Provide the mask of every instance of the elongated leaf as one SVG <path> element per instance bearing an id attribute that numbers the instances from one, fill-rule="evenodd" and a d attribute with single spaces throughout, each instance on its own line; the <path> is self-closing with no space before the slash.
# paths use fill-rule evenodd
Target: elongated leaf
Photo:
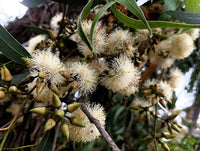
<path id="1" fill-rule="evenodd" d="M 78 26 L 77 24 L 78 32 L 78 33 L 81 38 L 86 44 L 90 50 L 93 50 L 92 46 L 90 42 L 84 33 L 82 27 L 81 23 L 83 19 L 84 20 L 86 18 L 90 11 L 93 5 L 93 0 L 89 0 L 89 1 L 83 9 L 78 20 Z"/>
<path id="2" fill-rule="evenodd" d="M 143 23 L 142 21 L 131 18 L 125 15 L 119 11 L 114 7 L 113 6 L 111 7 L 113 14 L 114 12 L 114 14 L 119 20 L 120 21 L 129 27 L 137 29 L 146 29 L 146 27 Z M 200 25 L 192 24 L 184 24 L 171 22 L 163 21 L 148 21 L 149 24 L 151 28 L 156 28 L 160 27 L 167 28 L 165 27 L 174 28 L 200 28 Z"/>
<path id="3" fill-rule="evenodd" d="M 193 24 L 200 24 L 200 13 L 188 13 L 181 11 L 168 11 L 165 13 L 174 17 L 174 18 L 184 22 L 186 23 Z"/>
<path id="4" fill-rule="evenodd" d="M 34 7 L 39 5 L 45 2 L 47 0 L 23 0 L 21 3 L 26 6 L 29 7 Z"/>
<path id="5" fill-rule="evenodd" d="M 19 75 L 14 75 L 12 80 L 11 83 L 12 85 L 17 84 L 24 79 L 29 75 L 29 72 L 24 72 L 26 73 L 17 74 Z"/>
<path id="6" fill-rule="evenodd" d="M 30 57 L 30 55 L 25 48 L 14 39 L 0 24 L 0 51 L 7 57 L 12 60 L 13 60 L 18 63 L 24 65 L 24 63 L 22 59 L 20 58 L 25 57 Z"/>
<path id="7" fill-rule="evenodd" d="M 189 13 L 200 13 L 200 1 L 198 0 L 184 0 L 185 6 L 186 11 Z"/>
<path id="8" fill-rule="evenodd" d="M 129 12 L 130 11 L 139 18 L 150 32 L 151 34 L 151 29 L 145 17 L 143 12 L 137 4 L 135 0 L 116 0 L 117 2 L 123 5 L 128 8 Z"/>
<path id="9" fill-rule="evenodd" d="M 105 11 L 115 3 L 116 2 L 112 1 L 108 3 L 101 8 L 97 14 L 96 14 L 91 26 L 90 35 L 90 40 L 91 44 L 93 44 L 92 39 L 93 39 L 93 35 L 95 26 L 99 19 Z"/>
<path id="10" fill-rule="evenodd" d="M 52 130 L 47 131 L 45 135 L 44 135 L 42 139 L 38 145 L 36 151 L 51 151 L 52 149 L 53 142 L 55 133 L 55 128 L 50 129 Z"/>
<path id="11" fill-rule="evenodd" d="M 48 31 L 44 29 L 34 26 L 26 25 L 27 28 L 36 34 L 42 34 L 49 35 Z"/>

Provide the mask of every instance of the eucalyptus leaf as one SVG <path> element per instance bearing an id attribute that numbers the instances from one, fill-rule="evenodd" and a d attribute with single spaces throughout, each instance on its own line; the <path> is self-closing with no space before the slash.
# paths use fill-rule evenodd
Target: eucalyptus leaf
<path id="1" fill-rule="evenodd" d="M 23 0 L 21 3 L 25 6 L 30 7 L 34 7 L 39 5 L 45 2 L 47 0 Z"/>
<path id="2" fill-rule="evenodd" d="M 115 3 L 116 2 L 112 1 L 108 3 L 101 8 L 97 14 L 96 14 L 91 26 L 90 35 L 90 40 L 91 44 L 93 44 L 92 39 L 93 39 L 93 35 L 96 23 L 97 23 L 99 19 L 105 11 Z"/>
<path id="3" fill-rule="evenodd" d="M 200 13 L 200 1 L 198 0 L 184 0 L 186 12 L 191 13 Z"/>
<path id="4" fill-rule="evenodd" d="M 169 15 L 170 15 L 176 19 L 177 19 L 183 22 L 191 24 L 200 24 L 200 13 L 188 13 L 181 11 L 166 11 L 168 12 L 164 12 Z"/>
<path id="5" fill-rule="evenodd" d="M 143 23 L 142 21 L 131 18 L 125 15 L 118 10 L 114 7 L 113 6 L 111 7 L 112 11 L 117 18 L 118 18 L 120 22 L 124 23 L 126 26 L 137 29 L 146 29 L 146 27 Z M 200 28 L 200 24 L 184 24 L 171 22 L 163 21 L 148 21 L 149 24 L 151 28 L 156 28 L 160 27 L 167 28 Z"/>
<path id="6" fill-rule="evenodd" d="M 30 57 L 30 55 L 26 49 L 19 43 L 0 25 L 0 50 L 5 56 L 14 61 L 20 64 L 25 65 L 22 59 L 20 58 L 25 57 Z"/>
<path id="7" fill-rule="evenodd" d="M 123 5 L 136 16 L 141 20 L 146 27 L 146 30 L 147 28 L 150 32 L 150 34 L 152 34 L 151 29 L 145 17 L 143 12 L 137 4 L 135 0 L 125 0 L 127 1 L 121 0 L 116 0 L 117 2 Z"/>
<path id="8" fill-rule="evenodd" d="M 52 130 L 47 131 L 38 145 L 36 151 L 52 151 L 52 147 L 55 133 L 55 127 L 51 129 Z"/>
<path id="9" fill-rule="evenodd" d="M 29 72 L 24 72 L 26 73 L 17 74 L 19 75 L 14 75 L 12 80 L 11 83 L 13 85 L 17 84 L 24 79 L 29 75 Z"/>

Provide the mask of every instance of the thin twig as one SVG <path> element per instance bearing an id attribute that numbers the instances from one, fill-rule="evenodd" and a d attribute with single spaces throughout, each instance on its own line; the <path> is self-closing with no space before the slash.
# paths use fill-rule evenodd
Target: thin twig
<path id="1" fill-rule="evenodd" d="M 112 149 L 114 151 L 121 151 L 112 139 L 104 128 L 100 123 L 99 120 L 95 119 L 90 113 L 87 109 L 87 108 L 83 103 L 81 106 L 82 111 L 87 115 L 85 116 L 87 116 L 91 123 L 95 124 L 95 125 L 101 134 L 107 142 Z"/>
<path id="2" fill-rule="evenodd" d="M 9 124 L 9 129 L 8 130 L 4 136 L 4 137 L 0 145 L 0 151 L 2 151 L 4 145 L 10 132 L 11 132 L 15 125 L 17 119 L 19 115 L 24 108 L 27 102 L 28 98 L 28 95 L 27 97 L 24 101 L 16 115 L 14 117 L 10 125 Z"/>
<path id="3" fill-rule="evenodd" d="M 29 145 L 17 147 L 15 148 L 3 148 L 3 150 L 17 150 L 21 149 L 30 148 L 34 147 L 38 145 L 38 143 L 30 145 Z"/>
<path id="4" fill-rule="evenodd" d="M 60 128 L 61 122 L 57 122 L 59 123 L 56 125 L 54 138 L 52 147 L 52 151 L 55 151 L 56 147 L 56 144 L 58 132 Z"/>
<path id="5" fill-rule="evenodd" d="M 154 123 L 154 141 L 155 147 L 155 151 L 158 151 L 157 139 L 155 138 L 158 136 L 156 136 L 157 122 L 157 116 L 155 116 Z M 155 115 L 157 115 L 158 104 L 156 104 L 155 107 Z"/>

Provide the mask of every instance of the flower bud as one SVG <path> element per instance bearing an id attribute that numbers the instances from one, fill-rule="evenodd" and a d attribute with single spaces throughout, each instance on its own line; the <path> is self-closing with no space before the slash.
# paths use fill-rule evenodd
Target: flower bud
<path id="1" fill-rule="evenodd" d="M 0 91 L 0 99 L 4 98 L 5 96 L 5 92 L 4 91 Z"/>
<path id="2" fill-rule="evenodd" d="M 171 126 L 168 125 L 168 130 L 172 135 L 173 133 Z"/>
<path id="3" fill-rule="evenodd" d="M 161 143 L 162 148 L 166 151 L 170 151 L 170 150 L 167 144 L 165 143 Z"/>
<path id="4" fill-rule="evenodd" d="M 34 64 L 32 60 L 31 59 L 22 57 L 23 60 L 27 67 L 32 67 Z"/>
<path id="5" fill-rule="evenodd" d="M 47 77 L 47 73 L 43 71 L 41 71 L 38 73 L 38 77 L 42 79 L 45 79 Z"/>
<path id="6" fill-rule="evenodd" d="M 165 109 L 167 107 L 164 99 L 160 99 L 159 102 Z"/>
<path id="7" fill-rule="evenodd" d="M 162 134 L 162 138 L 163 137 L 167 139 L 170 139 L 175 137 L 176 136 L 166 132 L 163 132 Z"/>
<path id="8" fill-rule="evenodd" d="M 37 114 L 44 115 L 50 113 L 50 111 L 45 107 L 40 107 L 32 109 L 29 111 Z"/>
<path id="9" fill-rule="evenodd" d="M 65 113 L 64 112 L 62 109 L 58 109 L 55 114 L 57 116 L 60 118 L 63 118 Z"/>
<path id="10" fill-rule="evenodd" d="M 61 102 L 58 96 L 54 93 L 53 96 L 52 106 L 57 107 L 55 108 L 59 108 L 61 106 Z"/>
<path id="11" fill-rule="evenodd" d="M 41 81 L 40 81 L 39 77 L 36 82 L 36 93 L 39 94 L 42 92 L 45 86 L 45 83 Z"/>
<path id="12" fill-rule="evenodd" d="M 152 92 L 152 90 L 150 89 L 146 89 L 141 91 L 143 92 L 143 93 L 148 95 L 149 94 L 153 93 Z"/>
<path id="13" fill-rule="evenodd" d="M 152 100 L 152 105 L 155 105 L 157 103 L 158 99 L 155 97 L 153 97 Z"/>
<path id="14" fill-rule="evenodd" d="M 182 110 L 177 110 L 173 112 L 172 113 L 168 118 L 170 120 L 172 120 L 176 118 L 177 116 L 181 111 Z"/>
<path id="15" fill-rule="evenodd" d="M 169 99 L 165 99 L 165 101 L 171 104 L 172 104 L 172 101 Z"/>
<path id="16" fill-rule="evenodd" d="M 183 128 L 183 127 L 180 123 L 176 122 L 174 122 L 179 128 Z"/>
<path id="17" fill-rule="evenodd" d="M 68 80 L 70 77 L 70 70 L 65 70 L 67 71 L 61 71 L 61 75 L 66 79 Z"/>
<path id="18" fill-rule="evenodd" d="M 61 131 L 68 141 L 69 137 L 69 128 L 67 124 L 65 123 L 63 124 L 62 124 L 60 128 L 61 130 Z"/>
<path id="19" fill-rule="evenodd" d="M 51 119 L 48 119 L 48 120 L 45 125 L 44 128 L 45 131 L 47 131 L 53 128 L 56 124 L 55 120 Z"/>
<path id="20" fill-rule="evenodd" d="M 137 110 L 141 108 L 138 106 L 133 105 L 129 107 L 133 109 L 133 110 Z"/>
<path id="21" fill-rule="evenodd" d="M 85 126 L 80 120 L 75 117 L 74 117 L 70 118 L 70 120 L 71 124 L 77 126 L 81 127 L 85 127 Z"/>
<path id="22" fill-rule="evenodd" d="M 13 77 L 10 72 L 5 65 L 4 67 L 3 65 L 3 68 L 1 68 L 1 78 L 3 81 L 7 81 L 8 82 L 12 80 L 13 78 Z"/>
<path id="23" fill-rule="evenodd" d="M 81 106 L 81 103 L 72 103 L 74 104 L 70 104 L 67 106 L 67 110 L 71 113 L 73 112 Z"/>
<path id="24" fill-rule="evenodd" d="M 49 35 L 51 38 L 51 39 L 55 39 L 57 36 L 57 34 L 51 30 L 47 29 L 49 30 L 47 30 Z"/>
<path id="25" fill-rule="evenodd" d="M 59 92 L 59 90 L 57 86 L 52 84 L 51 84 L 49 88 L 56 94 L 60 93 Z"/>
<path id="26" fill-rule="evenodd" d="M 173 126 L 171 126 L 173 130 L 178 131 L 176 132 L 180 133 L 180 130 L 177 125 L 173 124 L 171 125 Z"/>
<path id="27" fill-rule="evenodd" d="M 10 86 L 8 90 L 10 93 L 17 92 L 17 87 L 15 86 Z"/>

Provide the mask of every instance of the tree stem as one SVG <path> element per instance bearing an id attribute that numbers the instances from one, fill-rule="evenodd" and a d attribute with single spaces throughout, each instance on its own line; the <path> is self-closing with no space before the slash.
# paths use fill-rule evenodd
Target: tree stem
<path id="1" fill-rule="evenodd" d="M 107 142 L 112 149 L 114 151 L 121 151 L 119 148 L 112 139 L 104 128 L 100 123 L 99 120 L 95 119 L 90 113 L 87 109 L 87 108 L 83 103 L 81 106 L 82 111 L 86 114 L 86 115 L 90 121 L 91 123 L 95 124 L 95 125 L 101 134 Z"/>

